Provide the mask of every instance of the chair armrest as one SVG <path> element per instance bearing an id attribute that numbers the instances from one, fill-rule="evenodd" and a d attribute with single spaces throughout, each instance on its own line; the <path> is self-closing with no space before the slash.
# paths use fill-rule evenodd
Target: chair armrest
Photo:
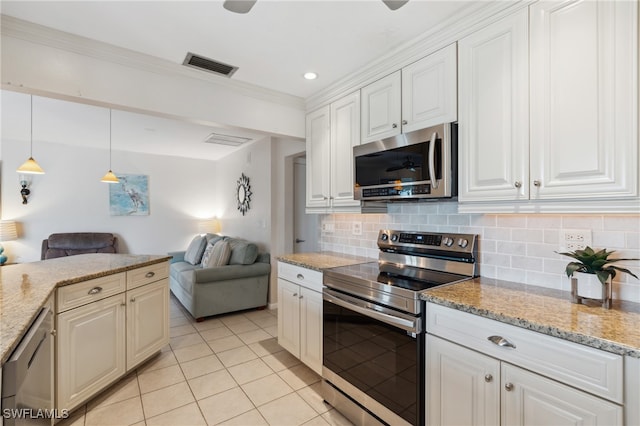
<path id="1" fill-rule="evenodd" d="M 184 256 L 186 252 L 187 251 L 177 251 L 173 252 L 168 252 L 168 255 L 172 256 L 172 258 L 170 261 L 170 263 L 175 263 L 184 261 Z"/>
<path id="2" fill-rule="evenodd" d="M 203 283 L 217 281 L 221 281 L 267 275 L 270 273 L 271 268 L 270 264 L 262 263 L 256 263 L 249 265 L 228 265 L 217 267 L 197 269 L 194 269 L 194 283 Z"/>

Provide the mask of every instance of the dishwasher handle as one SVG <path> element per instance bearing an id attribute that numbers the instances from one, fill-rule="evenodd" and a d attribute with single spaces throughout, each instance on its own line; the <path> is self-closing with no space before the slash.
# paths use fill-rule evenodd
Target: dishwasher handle
<path id="1" fill-rule="evenodd" d="M 26 377 L 29 369 L 32 363 L 46 339 L 51 339 L 52 321 L 53 312 L 47 307 L 43 307 L 33 323 L 27 332 L 2 368 L 2 393 L 3 397 L 15 395 Z"/>

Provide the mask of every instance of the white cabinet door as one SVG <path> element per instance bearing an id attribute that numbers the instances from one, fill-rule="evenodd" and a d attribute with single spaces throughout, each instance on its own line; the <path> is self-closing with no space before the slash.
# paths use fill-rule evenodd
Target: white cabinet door
<path id="1" fill-rule="evenodd" d="M 457 101 L 456 44 L 454 43 L 402 69 L 402 129 L 404 133 L 443 123 L 453 122 L 457 120 Z"/>
<path id="2" fill-rule="evenodd" d="M 307 158 L 306 201 L 307 208 L 325 208 L 329 206 L 330 184 L 330 108 L 328 104 L 327 106 L 313 112 L 306 116 L 306 154 Z"/>
<path id="3" fill-rule="evenodd" d="M 500 362 L 495 359 L 428 334 L 427 339 L 426 392 L 427 424 L 435 426 L 446 425 L 498 425 L 500 418 Z"/>
<path id="4" fill-rule="evenodd" d="M 529 159 L 528 32 L 528 11 L 524 9 L 472 34 L 458 42 L 459 102 L 459 201 L 482 201 L 528 199 Z"/>
<path id="5" fill-rule="evenodd" d="M 125 294 L 120 294 L 61 313 L 57 317 L 57 375 L 57 387 L 56 405 L 58 409 L 71 409 L 84 402 L 100 390 L 121 376 L 125 373 Z"/>
<path id="6" fill-rule="evenodd" d="M 139 287 L 126 293 L 127 301 L 127 370 L 131 369 L 168 344 L 169 340 L 169 291 L 168 278 Z"/>
<path id="7" fill-rule="evenodd" d="M 502 363 L 502 386 L 504 390 L 502 394 L 502 424 L 510 426 L 523 425 L 552 425 L 556 426 L 571 425 L 604 425 L 611 426 L 623 424 L 623 416 L 622 407 L 573 388 L 543 377 L 506 363 Z"/>
<path id="8" fill-rule="evenodd" d="M 362 111 L 361 124 L 362 122 L 362 143 L 365 143 L 397 135 L 401 133 L 401 71 L 399 70 L 361 89 Z"/>
<path id="9" fill-rule="evenodd" d="M 295 356 L 300 358 L 300 286 L 278 277 L 278 344 Z"/>
<path id="10" fill-rule="evenodd" d="M 300 310 L 301 326 L 300 349 L 300 360 L 321 376 L 322 373 L 322 343 L 323 305 L 322 294 L 315 291 L 304 288 L 300 288 Z"/>
<path id="11" fill-rule="evenodd" d="M 330 104 L 331 150 L 331 199 L 333 207 L 360 206 L 360 202 L 354 199 L 354 170 L 353 147 L 360 144 L 360 93 L 356 92 Z"/>
<path id="12" fill-rule="evenodd" d="M 637 195 L 638 133 L 638 83 L 637 64 L 638 56 L 638 1 L 573 1 L 539 1 L 530 7 L 531 34 L 531 199 L 616 197 Z"/>

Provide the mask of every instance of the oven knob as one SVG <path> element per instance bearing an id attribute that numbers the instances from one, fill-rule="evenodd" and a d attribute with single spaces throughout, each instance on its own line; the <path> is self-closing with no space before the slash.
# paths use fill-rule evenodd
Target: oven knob
<path id="1" fill-rule="evenodd" d="M 462 248 L 466 248 L 468 244 L 468 240 L 463 238 L 462 238 L 458 240 L 458 246 Z"/>
<path id="2" fill-rule="evenodd" d="M 381 236 L 381 240 L 383 241 L 387 241 L 388 239 L 388 235 L 386 234 L 382 234 Z"/>
<path id="3" fill-rule="evenodd" d="M 447 247 L 451 247 L 452 246 L 454 242 L 453 238 L 449 237 L 445 237 L 443 238 L 443 242 Z"/>
<path id="4" fill-rule="evenodd" d="M 399 238 L 397 234 L 392 234 L 391 239 L 394 242 L 398 241 L 398 237 Z"/>

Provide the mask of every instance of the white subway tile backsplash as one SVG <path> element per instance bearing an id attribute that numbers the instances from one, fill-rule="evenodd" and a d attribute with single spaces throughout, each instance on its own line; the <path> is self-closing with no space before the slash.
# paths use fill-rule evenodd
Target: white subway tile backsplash
<path id="1" fill-rule="evenodd" d="M 389 204 L 387 214 L 339 214 L 322 216 L 321 223 L 333 223 L 336 230 L 332 233 L 321 232 L 320 250 L 378 258 L 376 240 L 379 229 L 392 229 L 429 232 L 454 232 L 479 234 L 480 272 L 482 276 L 569 291 L 570 283 L 563 271 L 571 259 L 558 255 L 561 228 L 592 230 L 593 247 L 615 250 L 614 258 L 640 258 L 640 215 L 582 215 L 523 214 L 519 215 L 475 214 L 458 214 L 456 202 L 401 203 Z M 640 303 L 640 281 L 625 274 L 618 274 L 614 283 L 614 296 Z M 640 276 L 640 260 L 617 263 Z M 352 224 L 355 220 L 363 223 L 363 235 L 352 235 Z"/>

